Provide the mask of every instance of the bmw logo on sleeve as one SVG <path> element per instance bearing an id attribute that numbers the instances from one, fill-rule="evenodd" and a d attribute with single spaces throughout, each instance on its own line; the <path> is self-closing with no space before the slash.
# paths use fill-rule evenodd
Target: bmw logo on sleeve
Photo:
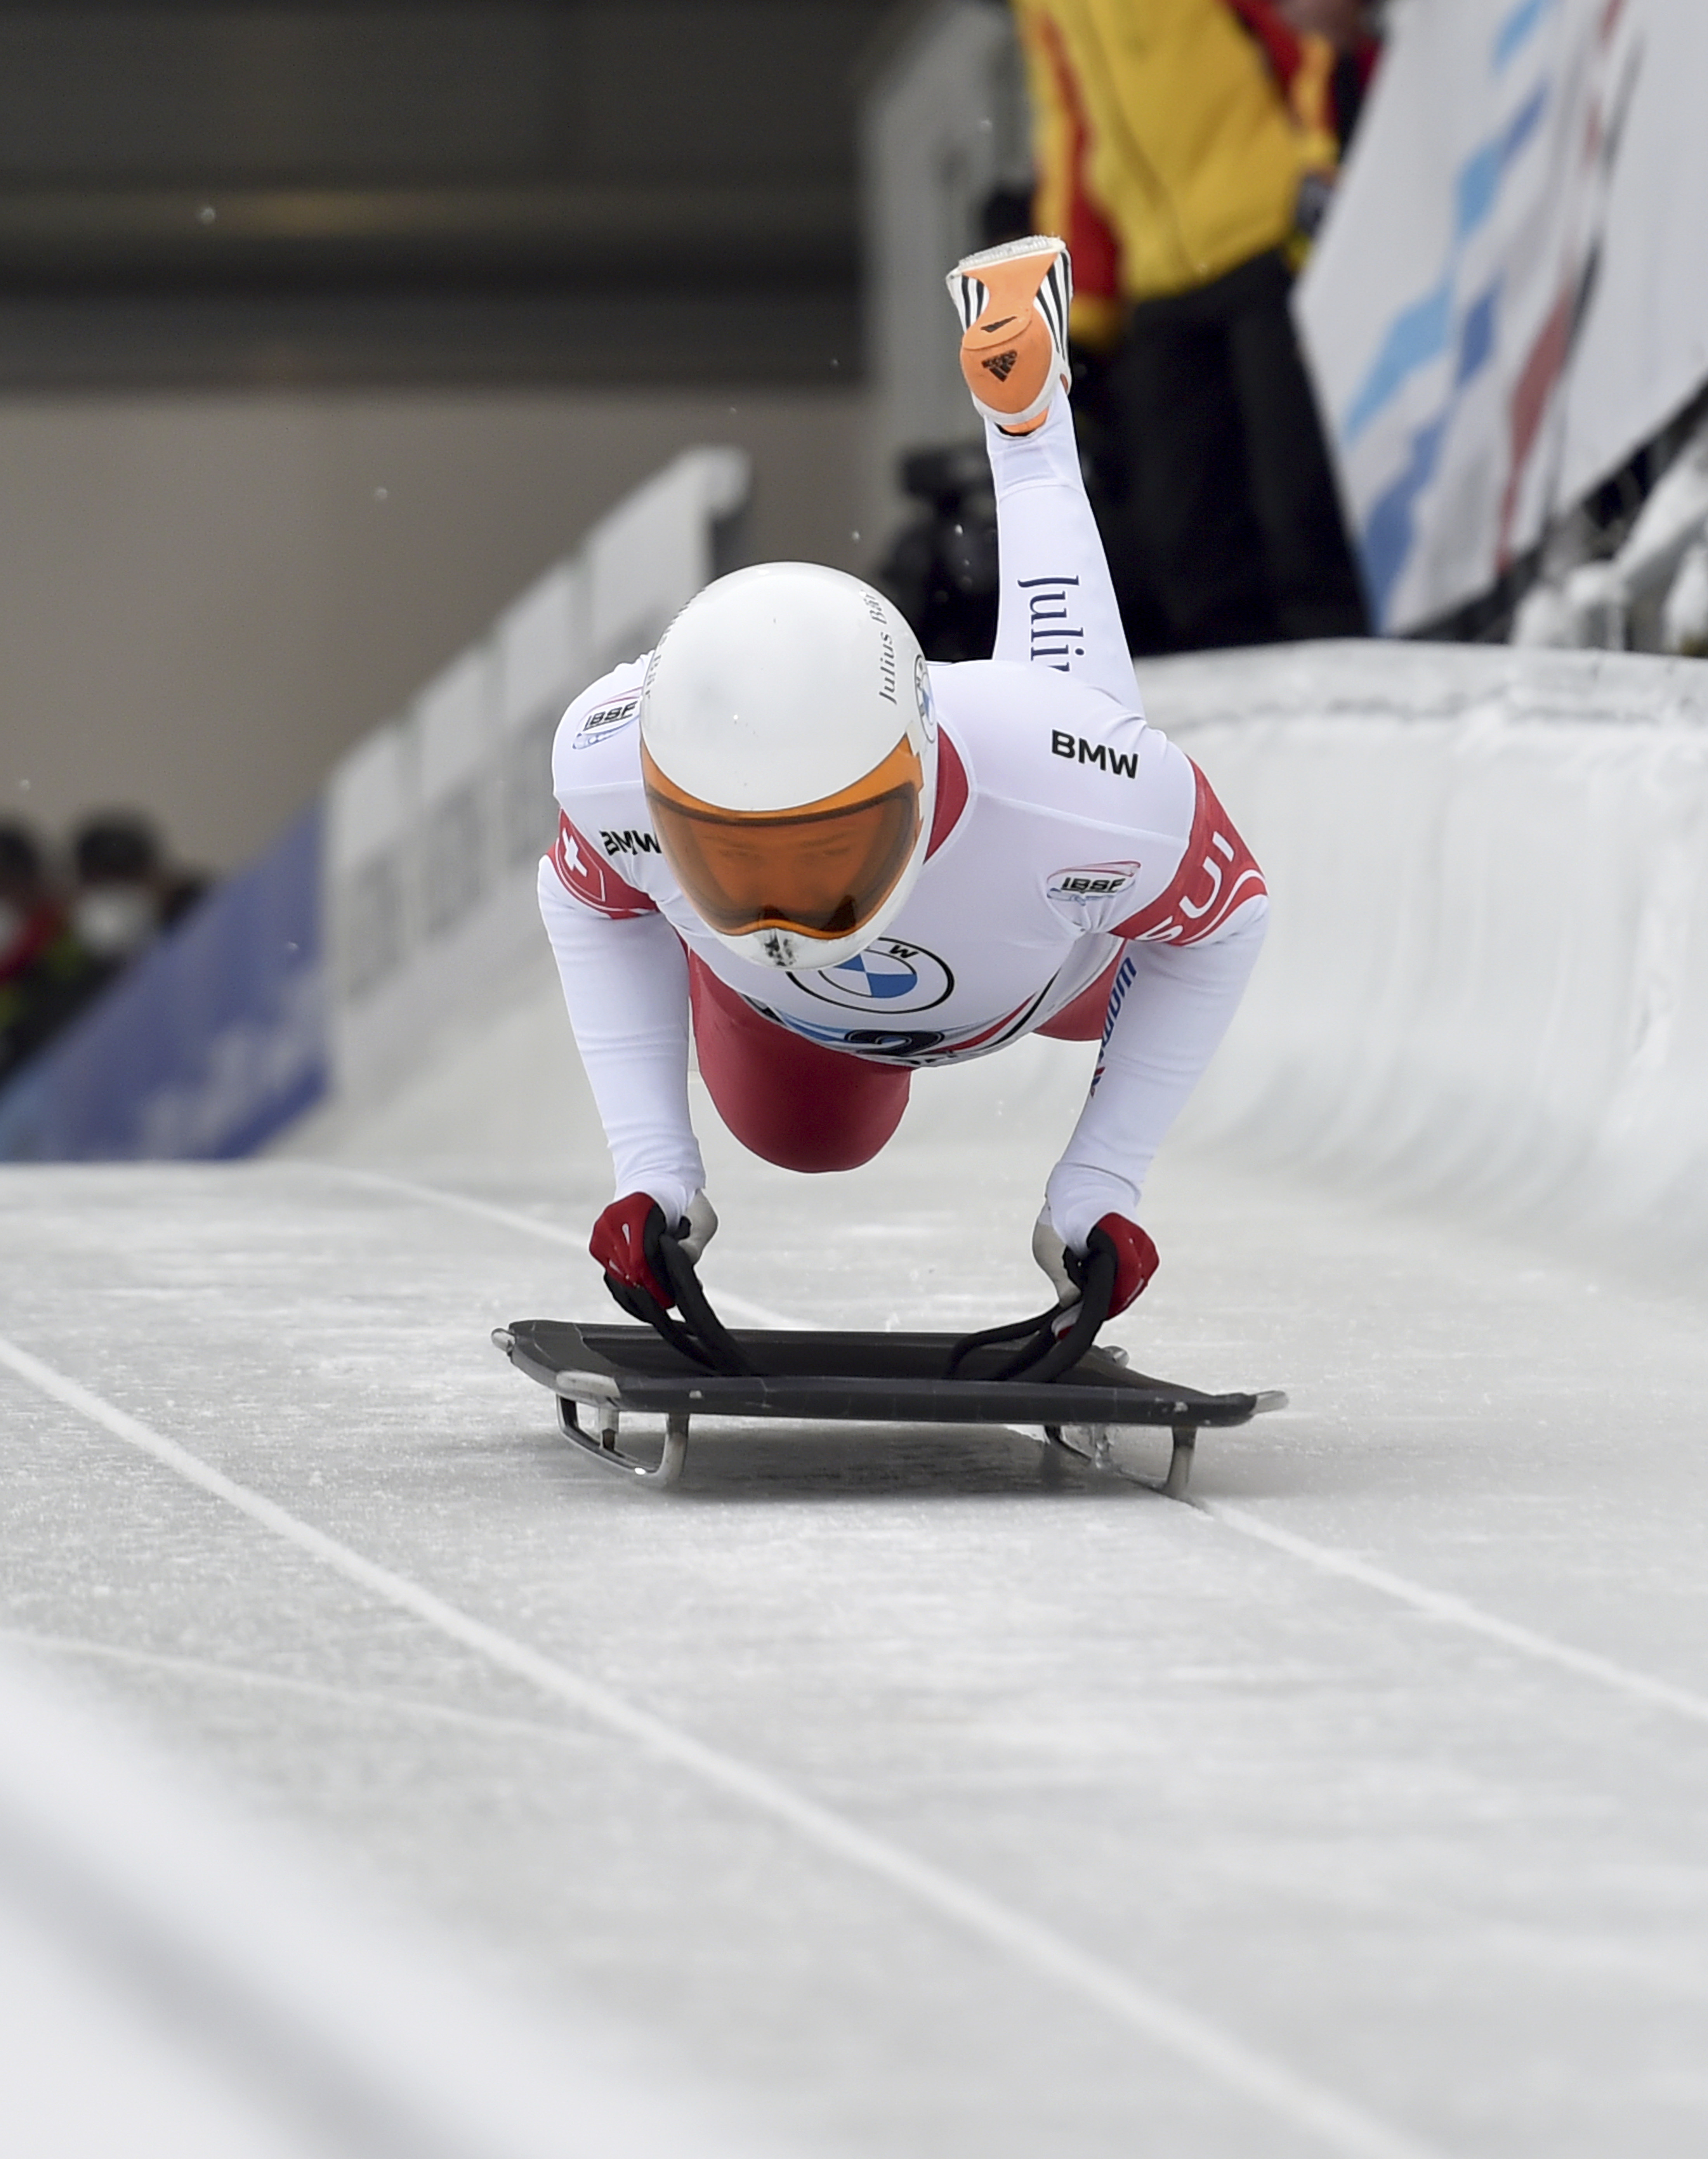
<path id="1" fill-rule="evenodd" d="M 940 1005 L 954 989 L 954 977 L 946 963 L 932 953 L 901 940 L 882 937 L 862 952 L 833 967 L 790 975 L 789 979 L 808 995 L 840 1007 L 878 1014 L 920 1012 Z"/>

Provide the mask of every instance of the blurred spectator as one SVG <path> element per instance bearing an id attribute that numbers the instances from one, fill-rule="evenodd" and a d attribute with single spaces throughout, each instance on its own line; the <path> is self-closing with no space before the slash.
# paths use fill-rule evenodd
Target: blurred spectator
<path id="1" fill-rule="evenodd" d="M 0 826 L 0 1083 L 3 1081 L 63 1024 L 86 994 L 87 965 L 51 889 L 42 849 L 27 826 L 9 822 Z"/>
<path id="2" fill-rule="evenodd" d="M 26 826 L 0 825 L 0 1083 L 11 1075 L 202 895 L 206 880 L 167 867 L 157 837 L 144 820 L 112 813 L 86 821 L 75 833 L 70 851 L 75 881 L 68 902 L 53 889 L 42 847 Z"/>
<path id="3" fill-rule="evenodd" d="M 108 814 L 84 822 L 73 836 L 71 852 L 75 882 L 70 910 L 71 925 L 80 943 L 97 965 L 114 972 L 137 955 L 157 935 L 164 920 L 160 849 L 153 830 L 138 817 Z"/>
<path id="4" fill-rule="evenodd" d="M 1363 10 L 1345 0 L 1013 0 L 1032 91 L 1038 182 L 1033 224 L 1068 239 L 1074 265 L 1074 339 L 1085 361 L 1075 393 L 1095 435 L 1105 536 L 1135 650 L 1190 649 L 1364 632 L 1368 624 L 1287 301 L 1292 275 L 1322 214 L 1374 55 Z"/>
<path id="5" fill-rule="evenodd" d="M 57 928 L 59 918 L 48 888 L 42 852 L 31 831 L 20 823 L 0 823 L 0 981 L 8 981 L 35 955 Z"/>
<path id="6" fill-rule="evenodd" d="M 206 878 L 168 866 L 157 835 L 147 821 L 130 813 L 106 813 L 84 821 L 73 836 L 71 852 L 76 884 L 71 906 L 72 927 L 85 946 L 96 959 L 123 965 L 161 931 L 176 923 L 208 889 Z"/>

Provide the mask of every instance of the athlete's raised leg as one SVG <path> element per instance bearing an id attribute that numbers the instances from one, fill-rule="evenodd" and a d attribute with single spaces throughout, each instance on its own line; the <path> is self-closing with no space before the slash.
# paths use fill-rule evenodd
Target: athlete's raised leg
<path id="1" fill-rule="evenodd" d="M 1068 396 L 1059 391 L 1042 426 L 1026 437 L 1010 437 L 988 421 L 985 425 L 997 505 L 1000 596 L 993 658 L 1047 665 L 1104 690 L 1129 712 L 1139 710 L 1133 667 L 1101 539 L 1085 491 Z"/>
<path id="2" fill-rule="evenodd" d="M 1066 322 L 1071 293 L 1071 269 L 1064 244 L 1045 236 L 965 258 L 947 281 L 963 324 L 961 365 L 976 407 L 984 418 L 997 506 L 1000 593 L 998 624 L 993 658 L 1051 667 L 1104 690 L 1128 710 L 1139 709 L 1131 660 L 1100 536 L 1086 496 L 1067 391 Z"/>

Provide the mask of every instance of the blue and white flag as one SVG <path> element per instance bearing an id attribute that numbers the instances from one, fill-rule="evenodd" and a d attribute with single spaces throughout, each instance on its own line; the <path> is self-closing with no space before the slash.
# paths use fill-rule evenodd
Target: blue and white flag
<path id="1" fill-rule="evenodd" d="M 1708 0 L 1414 0 L 1398 14 L 1390 49 L 1323 240 L 1299 290 L 1297 309 L 1374 615 L 1383 631 L 1410 630 L 1478 595 L 1544 534 L 1549 521 L 1655 432 L 1708 374 L 1708 132 L 1697 110 L 1708 59 Z"/>

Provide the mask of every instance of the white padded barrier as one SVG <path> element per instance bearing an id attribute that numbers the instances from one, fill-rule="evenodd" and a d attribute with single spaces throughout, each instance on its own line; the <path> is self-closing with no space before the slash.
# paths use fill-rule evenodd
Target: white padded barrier
<path id="1" fill-rule="evenodd" d="M 1373 644 L 1305 646 L 1139 664 L 1148 715 L 1200 762 L 1265 868 L 1274 900 L 1270 941 L 1241 1012 L 1190 1114 L 1196 1130 L 1402 1195 L 1497 1214 L 1586 1223 L 1643 1247 L 1708 1256 L 1708 664 L 1633 655 Z"/>
<path id="2" fill-rule="evenodd" d="M 416 741 L 421 800 L 421 924 L 426 940 L 443 939 L 475 909 L 493 883 L 498 866 L 494 779 L 498 746 L 493 654 L 489 643 L 466 650 L 415 699 L 409 723 Z"/>
<path id="3" fill-rule="evenodd" d="M 403 718 L 375 730 L 344 758 L 328 786 L 324 900 L 331 968 L 330 1021 L 332 1105 L 344 1111 L 377 1099 L 426 1063 L 436 1045 L 475 1022 L 518 970 L 545 950 L 536 899 L 536 865 L 556 831 L 549 759 L 554 727 L 567 702 L 599 671 L 653 644 L 677 610 L 722 567 L 728 534 L 749 492 L 749 461 L 740 451 L 712 447 L 686 452 L 601 520 L 573 557 L 556 565 L 413 698 Z"/>
<path id="4" fill-rule="evenodd" d="M 556 822 L 551 780 L 551 756 L 555 730 L 566 703 L 564 685 L 581 683 L 593 676 L 587 620 L 587 576 L 582 562 L 559 563 L 509 608 L 494 629 L 495 702 L 498 728 L 498 835 L 501 874 L 531 873 L 539 857 L 553 842 Z"/>
<path id="5" fill-rule="evenodd" d="M 401 723 L 373 730 L 342 759 L 328 788 L 325 861 L 329 901 L 329 946 L 334 966 L 330 999 L 335 1007 L 359 1004 L 398 969 L 414 940 L 409 840 L 417 821 L 417 790 L 413 740 Z"/>

